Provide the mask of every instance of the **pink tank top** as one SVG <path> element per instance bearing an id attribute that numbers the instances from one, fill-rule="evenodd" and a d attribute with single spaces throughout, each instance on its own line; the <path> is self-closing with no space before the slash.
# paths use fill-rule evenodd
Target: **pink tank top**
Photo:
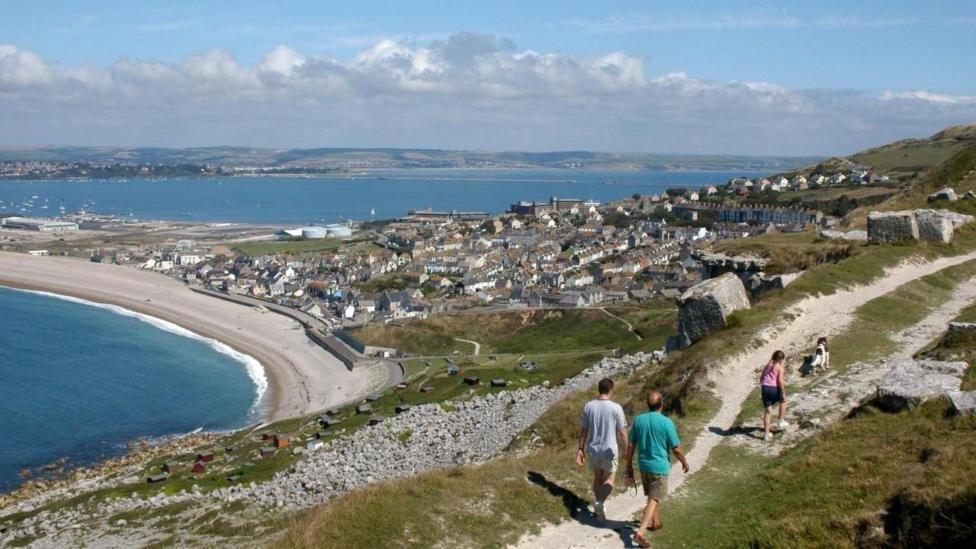
<path id="1" fill-rule="evenodd" d="M 776 387 L 779 385 L 779 377 L 776 370 L 776 366 L 773 364 L 769 364 L 763 370 L 761 378 L 761 386 Z"/>

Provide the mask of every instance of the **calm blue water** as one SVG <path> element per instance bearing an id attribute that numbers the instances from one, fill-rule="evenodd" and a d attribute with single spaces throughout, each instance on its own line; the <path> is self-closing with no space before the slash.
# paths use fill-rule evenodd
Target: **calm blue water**
<path id="1" fill-rule="evenodd" d="M 373 208 L 377 219 L 404 216 L 408 209 L 475 210 L 500 213 L 519 200 L 547 200 L 552 196 L 606 201 L 633 195 L 659 193 L 670 187 L 682 186 L 691 188 L 724 183 L 732 176 L 754 177 L 761 174 L 748 172 L 688 172 L 654 171 L 624 172 L 572 170 L 387 170 L 350 178 L 239 177 L 167 180 L 21 181 L 0 181 L 0 212 L 11 211 L 24 215 L 55 216 L 63 203 L 69 213 L 94 200 L 94 212 L 146 219 L 161 219 L 193 222 L 210 221 L 270 224 L 295 224 L 338 221 L 346 219 L 368 220 Z"/>
<path id="2" fill-rule="evenodd" d="M 125 453 L 125 443 L 140 437 L 184 433 L 195 429 L 218 430 L 241 427 L 255 418 L 255 385 L 241 362 L 212 348 L 207 342 L 171 333 L 141 320 L 96 307 L 30 293 L 0 288 L 0 447 L 0 492 L 16 487 L 21 469 L 39 467 L 67 456 L 71 465 L 85 465 L 101 458 Z"/>

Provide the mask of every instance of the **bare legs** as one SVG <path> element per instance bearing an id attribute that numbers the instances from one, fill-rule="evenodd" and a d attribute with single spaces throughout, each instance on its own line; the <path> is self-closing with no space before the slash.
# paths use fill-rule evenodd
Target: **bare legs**
<path id="1" fill-rule="evenodd" d="M 655 499 L 648 499 L 643 515 L 642 520 L 635 535 L 635 541 L 642 547 L 650 547 L 646 540 L 646 533 L 648 529 L 659 529 L 662 525 L 659 512 L 659 502 Z"/>

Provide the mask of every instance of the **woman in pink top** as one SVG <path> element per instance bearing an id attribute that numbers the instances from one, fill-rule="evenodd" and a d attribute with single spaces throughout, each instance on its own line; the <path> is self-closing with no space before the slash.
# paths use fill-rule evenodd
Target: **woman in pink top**
<path id="1" fill-rule="evenodd" d="M 779 420 L 777 426 L 779 430 L 785 430 L 788 425 L 784 418 L 786 411 L 785 355 L 781 350 L 777 350 L 773 354 L 771 359 L 763 369 L 760 380 L 761 386 L 761 396 L 764 408 L 763 422 L 764 426 L 764 434 L 763 439 L 767 442 L 771 441 L 770 422 L 771 410 L 773 406 L 779 404 Z"/>

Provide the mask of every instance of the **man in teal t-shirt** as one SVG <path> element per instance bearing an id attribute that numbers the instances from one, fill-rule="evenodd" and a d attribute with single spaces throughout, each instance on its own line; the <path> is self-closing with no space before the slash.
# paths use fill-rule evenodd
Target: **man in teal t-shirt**
<path id="1" fill-rule="evenodd" d="M 645 537 L 648 529 L 656 530 L 662 527 L 659 511 L 661 502 L 668 494 L 668 477 L 671 468 L 670 455 L 672 451 L 681 463 L 685 473 L 689 472 L 689 466 L 681 448 L 677 431 L 672 421 L 661 413 L 664 404 L 662 395 L 654 390 L 647 397 L 649 411 L 637 417 L 630 432 L 630 441 L 626 461 L 627 479 L 634 479 L 633 458 L 636 448 L 644 493 L 648 500 L 640 526 L 634 536 L 634 540 L 642 547 L 651 546 Z"/>

